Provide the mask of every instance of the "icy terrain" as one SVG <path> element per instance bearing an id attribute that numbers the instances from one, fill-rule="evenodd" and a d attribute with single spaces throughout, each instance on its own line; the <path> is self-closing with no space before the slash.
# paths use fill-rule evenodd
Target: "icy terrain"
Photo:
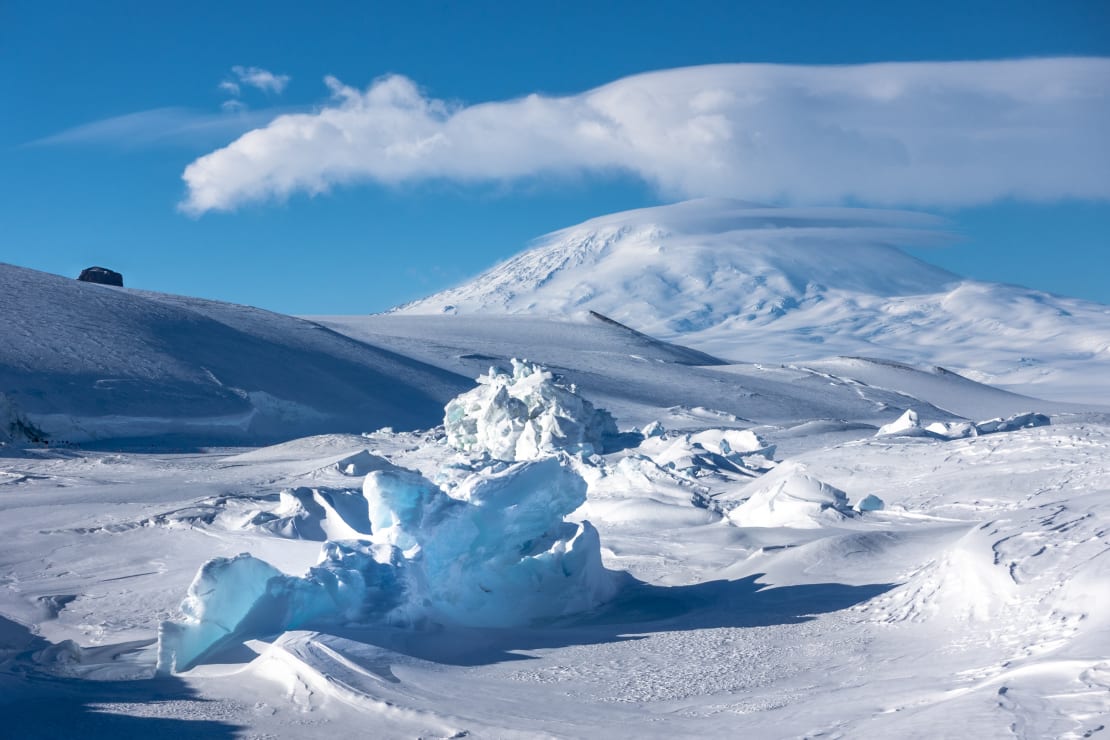
<path id="1" fill-rule="evenodd" d="M 769 362 L 808 361 L 838 355 L 870 356 L 911 363 L 939 364 L 979 380 L 1042 396 L 1081 400 L 1107 391 L 1104 379 L 1110 372 L 1110 307 L 1014 286 L 970 281 L 910 257 L 896 247 L 944 244 L 943 222 L 917 214 L 850 208 L 770 208 L 732 200 L 707 199 L 604 216 L 543 237 L 536 245 L 465 284 L 397 309 L 410 314 L 525 314 L 563 318 L 590 309 L 650 334 L 733 360 Z"/>
<path id="2" fill-rule="evenodd" d="M 912 217 L 871 212 L 784 212 L 705 202 L 675 207 L 665 227 L 629 242 L 644 213 L 612 217 L 632 229 L 580 263 L 542 272 L 535 282 L 506 280 L 448 314 L 296 319 L 234 305 L 92 285 L 1 265 L 0 421 L 0 714 L 11 737 L 397 738 L 800 737 L 1098 738 L 1110 723 L 1110 423 L 1103 366 L 1106 307 L 1045 295 L 1026 305 L 993 298 L 1037 295 L 1017 288 L 966 283 L 894 251 Z M 615 276 L 643 257 L 645 281 L 690 261 L 690 280 L 672 292 L 645 293 Z M 617 295 L 562 305 L 557 294 L 609 269 Z M 687 298 L 710 306 L 705 327 L 683 324 Z M 971 288 L 990 299 L 961 314 L 950 297 Z M 799 303 L 761 312 L 739 302 L 778 299 L 794 290 Z M 1009 364 L 1026 347 L 1046 371 L 1032 384 L 1029 366 Z M 712 252 L 723 283 L 696 285 Z M 1009 391 L 979 382 L 990 372 L 1013 382 Z M 904 302 L 914 301 L 920 323 L 905 324 Z M 1040 399 L 1038 387 L 1080 402 Z"/>

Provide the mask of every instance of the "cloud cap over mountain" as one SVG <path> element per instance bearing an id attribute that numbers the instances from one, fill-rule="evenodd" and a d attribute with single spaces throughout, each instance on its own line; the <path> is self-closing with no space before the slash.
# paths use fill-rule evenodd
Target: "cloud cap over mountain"
<path id="1" fill-rule="evenodd" d="M 189 190 L 181 208 L 195 215 L 303 193 L 319 194 L 338 184 L 372 181 L 389 185 L 437 179 L 477 182 L 593 172 L 632 172 L 670 197 L 726 196 L 798 203 L 858 201 L 878 205 L 967 205 L 999 199 L 1110 198 L 1110 58 L 1051 58 L 1003 61 L 892 63 L 849 66 L 719 65 L 675 69 L 631 76 L 578 95 L 555 97 L 534 94 L 515 100 L 465 105 L 430 98 L 405 76 L 387 76 L 361 91 L 328 77 L 332 99 L 314 112 L 284 115 L 187 165 L 183 177 Z"/>

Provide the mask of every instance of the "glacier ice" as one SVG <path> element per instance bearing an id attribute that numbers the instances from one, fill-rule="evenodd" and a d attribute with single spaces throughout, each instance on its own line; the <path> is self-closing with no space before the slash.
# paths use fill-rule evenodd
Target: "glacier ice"
<path id="1" fill-rule="evenodd" d="M 290 577 L 251 555 L 213 559 L 201 567 L 181 607 L 183 621 L 164 623 L 160 631 L 159 665 L 162 671 L 185 670 L 226 640 L 322 622 L 381 621 L 411 623 L 423 620 L 474 626 L 508 626 L 582 611 L 609 599 L 616 589 L 615 575 L 602 566 L 599 535 L 589 522 L 573 523 L 564 519 L 585 501 L 586 484 L 562 456 L 522 462 L 499 469 L 479 469 L 457 484 L 450 495 L 415 471 L 396 468 L 372 471 L 364 480 L 363 490 L 372 534 L 365 538 L 326 542 L 320 562 L 303 577 Z"/>
<path id="2" fill-rule="evenodd" d="M 868 494 L 857 502 L 853 507 L 854 511 L 861 513 L 873 511 L 879 511 L 885 508 L 885 504 L 883 500 L 874 494 Z"/>
<path id="3" fill-rule="evenodd" d="M 574 386 L 562 383 L 548 370 L 536 364 L 513 358 L 511 374 L 491 367 L 487 375 L 478 378 L 478 387 L 453 399 L 446 406 L 444 423 L 449 445 L 463 452 L 474 455 L 487 454 L 494 459 L 514 461 L 535 459 L 559 450 L 589 454 L 602 451 L 606 441 L 618 435 L 614 419 L 607 411 L 596 408 L 579 394 Z"/>

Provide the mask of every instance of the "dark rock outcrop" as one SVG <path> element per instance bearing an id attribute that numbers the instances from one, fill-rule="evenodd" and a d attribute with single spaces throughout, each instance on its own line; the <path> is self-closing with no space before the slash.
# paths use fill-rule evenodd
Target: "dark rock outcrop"
<path id="1" fill-rule="evenodd" d="M 123 278 L 122 274 L 109 269 L 97 266 L 93 266 L 83 270 L 77 279 L 80 281 L 123 287 Z"/>

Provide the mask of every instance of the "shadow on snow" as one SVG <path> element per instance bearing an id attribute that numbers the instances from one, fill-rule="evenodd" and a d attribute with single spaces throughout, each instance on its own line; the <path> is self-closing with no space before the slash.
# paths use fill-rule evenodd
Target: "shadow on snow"
<path id="1" fill-rule="evenodd" d="M 206 701 L 178 677 L 159 677 L 147 679 L 102 681 L 53 675 L 34 663 L 33 655 L 51 646 L 50 642 L 34 634 L 25 626 L 0 616 L 0 712 L 3 736 L 24 739 L 67 737 L 73 735 L 92 740 L 100 738 L 141 738 L 214 740 L 237 738 L 244 727 L 219 720 L 207 719 L 181 719 L 160 714 L 192 714 L 204 716 Z M 140 705 L 144 716 L 116 713 L 129 711 Z"/>
<path id="2" fill-rule="evenodd" d="M 632 579 L 613 600 L 591 612 L 528 627 L 508 628 L 474 628 L 434 625 L 421 628 L 377 627 L 339 627 L 332 625 L 307 625 L 300 628 L 370 645 L 423 660 L 457 666 L 477 666 L 500 662 L 532 659 L 521 651 L 644 639 L 649 633 L 724 628 L 751 628 L 800 623 L 862 603 L 891 589 L 895 584 L 848 585 L 832 583 L 769 587 L 756 582 L 762 573 L 737 580 L 720 580 L 686 586 L 658 587 Z M 208 661 L 222 662 L 230 657 L 230 651 L 220 651 L 221 655 L 208 657 Z"/>

